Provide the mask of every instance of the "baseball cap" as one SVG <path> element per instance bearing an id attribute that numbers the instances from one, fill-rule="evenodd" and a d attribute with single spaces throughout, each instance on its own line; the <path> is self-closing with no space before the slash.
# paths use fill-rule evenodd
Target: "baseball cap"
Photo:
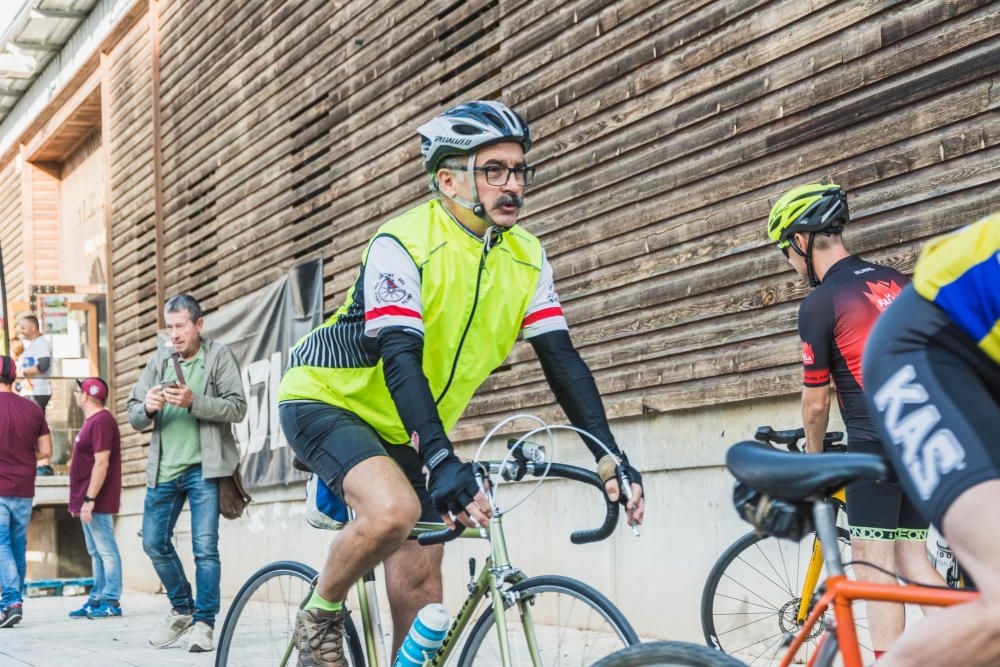
<path id="1" fill-rule="evenodd" d="M 97 377 L 91 377 L 81 380 L 77 380 L 78 387 L 86 394 L 100 401 L 106 401 L 108 394 L 108 386 L 103 380 Z"/>

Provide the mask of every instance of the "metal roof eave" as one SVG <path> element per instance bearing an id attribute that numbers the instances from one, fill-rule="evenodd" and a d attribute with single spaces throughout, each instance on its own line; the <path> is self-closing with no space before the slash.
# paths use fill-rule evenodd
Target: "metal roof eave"
<path id="1" fill-rule="evenodd" d="M 0 124 L 10 112 L 50 61 L 58 55 L 74 32 L 96 6 L 98 0 L 26 0 L 9 26 L 0 39 Z"/>

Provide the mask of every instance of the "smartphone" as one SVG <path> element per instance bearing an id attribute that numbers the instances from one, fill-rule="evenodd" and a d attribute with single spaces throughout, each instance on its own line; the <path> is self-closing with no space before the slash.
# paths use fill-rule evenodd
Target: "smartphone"
<path id="1" fill-rule="evenodd" d="M 177 382 L 173 380 L 167 380 L 160 383 L 161 390 L 162 389 L 170 388 L 178 386 Z"/>

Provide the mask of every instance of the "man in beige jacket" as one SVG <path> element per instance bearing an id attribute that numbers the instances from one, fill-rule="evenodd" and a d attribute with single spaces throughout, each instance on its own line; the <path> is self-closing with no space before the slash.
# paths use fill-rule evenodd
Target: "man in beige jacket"
<path id="1" fill-rule="evenodd" d="M 165 320 L 174 350 L 158 350 L 149 361 L 128 399 L 129 422 L 137 430 L 153 429 L 147 467 L 147 487 L 143 517 L 143 546 L 164 586 L 173 609 L 149 639 L 156 648 L 168 646 L 190 631 L 189 650 L 193 652 L 212 651 L 214 622 L 220 606 L 219 589 L 221 570 L 218 548 L 219 508 L 219 479 L 233 474 L 239 463 L 239 454 L 231 426 L 243 420 L 247 407 L 239 366 L 233 353 L 223 345 L 201 336 L 204 320 L 200 305 L 187 293 L 171 297 L 165 305 Z M 170 539 L 186 499 L 190 506 L 195 567 L 195 594 Z"/>

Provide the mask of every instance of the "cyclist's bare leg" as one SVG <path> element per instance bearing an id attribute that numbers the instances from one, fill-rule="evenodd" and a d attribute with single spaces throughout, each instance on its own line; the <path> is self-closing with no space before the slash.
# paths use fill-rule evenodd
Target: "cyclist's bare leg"
<path id="1" fill-rule="evenodd" d="M 356 511 L 356 519 L 349 522 L 332 543 L 316 589 L 324 599 L 334 602 L 343 600 L 354 583 L 400 547 L 419 518 L 421 510 L 420 503 L 411 485 L 397 464 L 387 456 L 375 456 L 362 461 L 349 470 L 343 482 L 344 501 Z"/>
<path id="2" fill-rule="evenodd" d="M 918 541 L 896 540 L 895 545 L 896 570 L 908 580 L 927 585 L 943 586 L 947 584 L 930 561 L 927 555 L 926 541 Z M 921 606 L 925 615 L 939 611 L 940 607 L 928 606 Z"/>
<path id="3" fill-rule="evenodd" d="M 1000 480 L 992 480 L 975 486 L 963 493 L 950 507 L 944 517 L 943 532 L 958 560 L 974 579 L 982 597 L 974 602 L 942 610 L 930 616 L 902 636 L 897 644 L 882 659 L 880 667 L 922 665 L 939 663 L 969 667 L 1000 664 L 1000 569 L 997 565 L 997 555 L 1000 551 L 1000 517 L 993 509 L 1000 506 Z"/>
<path id="4" fill-rule="evenodd" d="M 887 650 L 898 638 L 903 631 L 905 619 L 905 608 L 902 604 L 866 601 L 867 619 L 873 648 L 880 651 Z M 884 540 L 866 540 L 851 537 L 851 559 L 855 561 L 864 561 L 874 564 L 891 572 L 895 571 L 894 541 Z M 862 565 L 854 565 L 852 569 L 854 578 L 860 581 L 891 584 L 898 584 L 897 577 L 885 574 L 873 568 Z"/>
<path id="5" fill-rule="evenodd" d="M 418 545 L 414 540 L 408 540 L 394 553 L 384 561 L 386 584 L 393 624 L 393 647 L 392 654 L 394 655 L 405 638 L 411 625 L 419 610 L 428 604 L 443 601 L 442 566 L 444 547 L 440 545 L 425 547 Z"/>

